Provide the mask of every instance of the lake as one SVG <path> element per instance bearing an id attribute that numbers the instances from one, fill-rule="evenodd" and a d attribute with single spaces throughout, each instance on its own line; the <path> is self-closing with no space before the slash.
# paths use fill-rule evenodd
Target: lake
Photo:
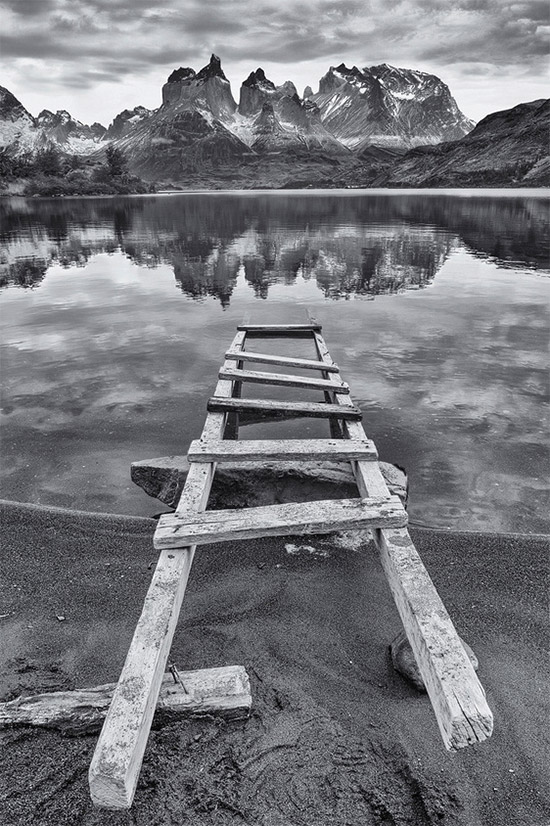
<path id="1" fill-rule="evenodd" d="M 150 516 L 163 508 L 129 481 L 131 461 L 186 452 L 190 440 L 199 436 L 224 352 L 245 312 L 253 322 L 303 322 L 306 307 L 322 324 L 325 340 L 364 415 L 366 433 L 375 440 L 382 459 L 406 467 L 410 482 L 409 516 L 413 523 L 451 529 L 550 533 L 548 493 L 548 331 L 550 284 L 547 193 L 543 191 L 490 191 L 397 191 L 198 193 L 116 198 L 64 199 L 0 199 L 0 300 L 2 324 L 2 460 L 0 495 L 8 499 L 96 511 Z M 318 421 L 303 420 L 277 425 L 268 435 L 320 436 Z M 244 437 L 258 437 L 256 425 Z"/>

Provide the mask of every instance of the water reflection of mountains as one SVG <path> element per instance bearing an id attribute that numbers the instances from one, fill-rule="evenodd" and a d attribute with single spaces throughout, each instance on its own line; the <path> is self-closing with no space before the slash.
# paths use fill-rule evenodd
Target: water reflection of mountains
<path id="1" fill-rule="evenodd" d="M 369 297 L 422 287 L 431 282 L 453 249 L 464 245 L 472 254 L 491 260 L 500 266 L 548 270 L 548 234 L 547 205 L 543 199 L 526 197 L 458 197 L 446 195 L 286 195 L 281 193 L 266 195 L 207 194 L 190 196 L 48 201 L 13 199 L 0 203 L 2 249 L 0 286 L 11 284 L 27 287 L 41 283 L 52 263 L 67 267 L 84 266 L 95 253 L 120 251 L 144 268 L 170 264 L 181 291 L 195 299 L 214 296 L 227 306 L 240 274 L 260 298 L 266 298 L 272 284 L 293 284 L 298 278 L 313 279 L 326 297 L 337 299 L 357 295 Z"/>

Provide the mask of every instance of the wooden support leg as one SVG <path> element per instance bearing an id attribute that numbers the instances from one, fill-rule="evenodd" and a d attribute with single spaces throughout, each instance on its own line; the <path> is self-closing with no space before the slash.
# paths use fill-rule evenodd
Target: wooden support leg
<path id="1" fill-rule="evenodd" d="M 238 440 L 239 428 L 239 413 L 236 411 L 228 414 L 226 424 L 224 430 L 223 438 L 227 440 Z M 241 398 L 242 392 L 242 382 L 234 381 L 233 384 L 232 398 Z M 237 369 L 243 369 L 243 362 L 240 361 L 236 363 Z"/>
<path id="2" fill-rule="evenodd" d="M 132 804 L 152 720 L 196 547 L 162 550 L 132 642 L 90 765 L 89 782 L 91 797 L 95 805 L 113 809 L 127 809 Z M 177 511 L 200 512 L 206 508 L 216 464 L 191 465 Z M 209 413 L 201 436 L 206 439 L 221 438 L 226 419 L 224 413 Z M 215 392 L 225 398 L 231 397 L 232 383 L 219 380 Z M 246 332 L 237 333 L 232 345 L 232 349 L 242 349 Z"/>
<path id="3" fill-rule="evenodd" d="M 390 529 L 375 529 L 374 537 L 384 571 L 430 699 L 446 749 L 453 750 L 481 741 L 492 735 L 493 717 L 485 698 L 485 692 L 461 643 L 455 628 L 421 560 L 406 528 Z M 388 489 L 377 463 L 359 461 L 351 463 L 361 497 L 388 495 Z M 366 435 L 361 422 L 347 421 L 344 425 L 347 438 L 364 439 Z M 322 336 L 314 332 L 319 358 L 332 362 Z M 354 404 L 349 396 L 338 395 L 335 403 L 345 406 Z"/>

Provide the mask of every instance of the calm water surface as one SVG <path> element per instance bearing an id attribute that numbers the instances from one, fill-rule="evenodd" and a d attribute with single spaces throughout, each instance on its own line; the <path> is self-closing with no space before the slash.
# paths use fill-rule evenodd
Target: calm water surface
<path id="1" fill-rule="evenodd" d="M 109 199 L 1 200 L 0 304 L 2 317 L 2 463 L 0 495 L 4 498 L 90 510 L 149 515 L 161 508 L 128 480 L 132 460 L 186 452 L 189 441 L 199 435 L 223 354 L 245 312 L 253 322 L 303 321 L 305 306 L 322 322 L 325 339 L 364 414 L 365 427 L 385 460 L 406 466 L 411 482 L 410 520 L 439 527 L 550 533 L 548 498 L 548 325 L 550 297 L 547 202 L 541 192 L 480 193 L 215 193 Z M 269 435 L 322 435 L 319 422 L 304 420 L 279 425 Z M 259 436 L 257 425 L 245 430 L 245 438 Z"/>

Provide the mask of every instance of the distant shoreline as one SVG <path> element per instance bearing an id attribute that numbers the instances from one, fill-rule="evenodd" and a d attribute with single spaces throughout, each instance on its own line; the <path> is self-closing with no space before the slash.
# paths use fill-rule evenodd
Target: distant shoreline
<path id="1" fill-rule="evenodd" d="M 132 198 L 149 198 L 188 195 L 251 195 L 266 194 L 289 195 L 318 195 L 322 193 L 330 193 L 334 195 L 359 196 L 372 195 L 455 195 L 465 197 L 481 197 L 489 193 L 493 196 L 508 197 L 519 197 L 524 196 L 546 198 L 550 198 L 550 187 L 495 187 L 485 186 L 477 188 L 460 187 L 420 188 L 306 188 L 289 189 L 281 188 L 235 189 L 202 189 L 160 190 L 156 192 L 119 194 L 43 196 L 0 192 L 0 198 L 8 198 L 29 200 L 54 201 Z"/>

